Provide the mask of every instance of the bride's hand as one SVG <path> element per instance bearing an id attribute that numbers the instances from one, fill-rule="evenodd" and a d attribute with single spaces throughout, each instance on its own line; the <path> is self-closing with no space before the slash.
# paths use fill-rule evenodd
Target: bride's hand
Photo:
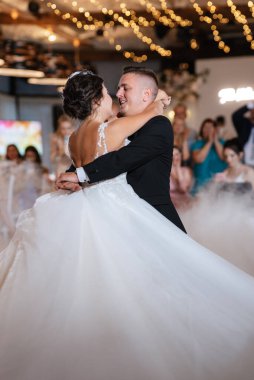
<path id="1" fill-rule="evenodd" d="M 171 100 L 171 97 L 166 94 L 166 92 L 160 89 L 159 88 L 157 96 L 155 100 L 155 102 L 161 102 L 163 106 L 163 109 L 167 108 L 170 104 Z"/>
<path id="2" fill-rule="evenodd" d="M 81 190 L 81 187 L 78 182 L 78 178 L 75 172 L 67 172 L 65 173 L 61 173 L 58 177 L 56 181 L 55 186 L 56 190 L 68 190 L 73 192 Z"/>
<path id="3" fill-rule="evenodd" d="M 165 91 L 161 90 L 158 90 L 158 93 L 156 99 L 146 108 L 151 112 L 152 112 L 154 116 L 163 115 L 163 113 L 166 107 L 170 104 L 171 99 L 172 98 L 168 96 Z"/>

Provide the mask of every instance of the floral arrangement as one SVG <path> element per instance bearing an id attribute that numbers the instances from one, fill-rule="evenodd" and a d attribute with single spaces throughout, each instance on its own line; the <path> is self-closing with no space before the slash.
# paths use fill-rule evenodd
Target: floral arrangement
<path id="1" fill-rule="evenodd" d="M 209 74 L 209 70 L 207 68 L 202 72 L 198 74 L 192 74 L 187 70 L 181 70 L 165 69 L 158 77 L 160 87 L 166 91 L 176 102 L 185 102 L 193 100 L 197 100 L 199 96 L 199 89 L 202 84 L 205 83 Z"/>

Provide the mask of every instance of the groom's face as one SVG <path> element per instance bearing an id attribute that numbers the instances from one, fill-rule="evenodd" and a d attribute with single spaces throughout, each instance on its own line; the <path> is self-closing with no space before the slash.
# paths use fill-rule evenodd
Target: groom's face
<path id="1" fill-rule="evenodd" d="M 151 102 L 147 98 L 146 92 L 147 88 L 146 87 L 145 78 L 141 76 L 134 73 L 128 73 L 123 75 L 120 79 L 118 86 L 118 90 L 116 94 L 118 98 L 120 107 L 120 112 L 124 115 L 128 116 L 129 115 L 134 115 L 143 111 L 147 106 Z"/>

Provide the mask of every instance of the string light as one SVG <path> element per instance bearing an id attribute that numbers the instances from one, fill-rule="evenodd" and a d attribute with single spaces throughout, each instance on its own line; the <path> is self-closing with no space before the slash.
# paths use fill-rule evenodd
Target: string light
<path id="1" fill-rule="evenodd" d="M 71 1 L 69 5 L 79 14 L 85 17 L 86 21 L 81 20 L 69 12 L 64 12 L 59 9 L 55 3 L 44 0 L 40 0 L 58 16 L 65 20 L 73 23 L 77 29 L 87 31 L 89 30 L 94 31 L 103 28 L 104 30 L 103 36 L 109 42 L 110 38 L 112 43 L 112 37 L 107 37 L 106 31 L 108 31 L 114 27 L 116 23 L 120 24 L 126 28 L 130 28 L 138 39 L 149 46 L 150 51 L 156 52 L 163 57 L 171 57 L 172 51 L 164 48 L 154 42 L 152 38 L 139 28 L 155 26 L 155 20 L 170 28 L 175 28 L 178 24 L 182 27 L 191 26 L 193 22 L 178 15 L 168 6 L 166 0 L 159 0 L 162 9 L 158 10 L 150 1 L 144 0 L 139 0 L 140 4 L 146 8 L 147 12 L 153 16 L 154 20 L 149 20 L 145 17 L 137 15 L 135 11 L 128 8 L 125 3 L 119 1 L 119 12 L 107 8 L 97 0 L 89 0 L 92 5 L 99 9 L 102 15 L 110 16 L 110 21 L 105 22 L 97 19 L 88 11 L 76 1 Z M 215 21 L 225 25 L 230 20 L 222 15 L 224 14 L 218 12 L 217 8 L 211 0 L 206 2 L 207 8 L 211 16 L 206 15 L 197 0 L 189 0 L 198 15 L 201 22 L 204 22 L 210 26 L 214 41 L 217 43 L 219 49 L 223 50 L 226 54 L 230 52 L 230 47 L 223 41 Z M 247 41 L 250 43 L 251 49 L 254 49 L 254 42 L 252 32 L 248 24 L 246 17 L 237 8 L 232 0 L 227 0 L 227 5 L 230 9 L 236 21 L 242 24 L 243 29 L 243 33 Z M 113 44 L 116 52 L 121 53 L 127 59 L 141 59 L 145 60 L 145 56 L 136 56 L 134 52 L 124 50 L 121 45 L 114 41 Z M 199 47 L 197 40 L 193 38 L 190 42 L 190 47 L 196 51 Z M 254 5 L 253 1 L 248 1 L 248 6 L 253 17 L 254 17 Z M 67 4 L 68 0 L 62 1 Z"/>
<path id="2" fill-rule="evenodd" d="M 170 57 L 172 54 L 171 50 L 164 49 L 164 48 L 159 45 L 154 43 L 152 39 L 141 32 L 139 26 L 133 19 L 129 21 L 117 13 L 113 12 L 114 13 L 110 16 L 114 18 L 115 21 L 117 21 L 125 27 L 131 27 L 131 28 L 138 39 L 139 39 L 144 43 L 148 45 L 151 51 L 155 51 L 159 54 L 164 57 Z M 107 8 L 103 7 L 99 2 L 98 0 L 89 0 L 91 4 L 96 5 L 104 14 L 108 14 L 109 15 Z"/>
<path id="3" fill-rule="evenodd" d="M 243 34 L 248 42 L 250 42 L 251 48 L 252 49 L 254 49 L 254 45 L 252 32 L 248 24 L 246 16 L 239 10 L 238 10 L 236 6 L 232 0 L 227 0 L 227 4 L 230 9 L 230 10 L 234 17 L 237 22 L 243 25 Z M 248 6 L 252 9 L 254 8 L 250 7 L 249 3 L 252 3 L 253 6 L 253 3 L 249 1 Z"/>
<path id="4" fill-rule="evenodd" d="M 106 15 L 107 14 L 115 19 L 108 23 L 108 27 L 114 26 L 116 20 L 120 23 L 125 27 L 131 27 L 136 37 L 140 39 L 144 43 L 149 45 L 151 51 L 155 51 L 162 56 L 171 56 L 172 52 L 163 48 L 157 44 L 153 43 L 152 39 L 141 32 L 137 23 L 133 20 L 129 21 L 124 18 L 117 13 L 116 13 L 111 10 L 109 10 L 101 5 L 98 1 L 94 0 L 90 0 L 90 2 L 100 8 L 101 12 Z M 69 13 L 63 15 L 63 19 L 70 19 L 79 29 L 83 27 L 86 30 L 94 30 L 97 28 L 104 26 L 104 23 L 95 19 L 91 16 L 89 12 L 83 12 L 84 16 L 91 22 L 92 20 L 95 24 L 87 25 L 83 25 L 75 16 L 75 18 Z M 72 2 L 72 7 L 78 7 L 78 3 L 74 1 L 74 6 Z M 52 9 L 52 3 L 47 3 L 47 6 Z M 116 51 L 121 51 L 118 49 L 117 47 Z M 40 0 L 43 1 L 45 0 Z M 106 28 L 106 23 L 105 26 Z"/>
<path id="5" fill-rule="evenodd" d="M 124 57 L 138 63 L 145 62 L 147 59 L 147 55 L 138 56 L 133 52 L 129 52 L 131 51 L 124 50 L 122 53 Z M 115 50 L 117 51 L 121 51 L 122 49 L 121 45 L 120 44 L 116 44 L 114 37 L 111 36 L 110 37 L 108 32 L 104 32 L 105 37 L 109 40 L 108 41 L 111 45 L 115 45 Z"/>
<path id="6" fill-rule="evenodd" d="M 199 20 L 206 23 L 210 26 L 213 36 L 214 41 L 218 44 L 219 49 L 223 50 L 226 54 L 230 52 L 230 48 L 222 39 L 216 25 L 214 23 L 212 18 L 208 16 L 204 16 L 204 12 L 197 2 L 196 0 L 190 0 L 190 2 L 198 15 L 199 15 Z"/>
<path id="7" fill-rule="evenodd" d="M 190 40 L 190 47 L 194 50 L 198 50 L 199 49 L 199 45 L 196 39 L 194 38 Z"/>
<path id="8" fill-rule="evenodd" d="M 76 26 L 79 29 L 83 28 L 85 30 L 94 30 L 98 28 L 104 27 L 106 29 L 113 28 L 111 27 L 115 25 L 114 21 L 111 21 L 104 24 L 104 23 L 93 18 L 88 11 L 84 11 L 84 9 L 81 9 L 84 16 L 91 22 L 95 23 L 90 25 L 83 23 L 75 17 L 70 13 L 64 13 L 63 15 L 59 8 L 52 7 L 53 4 L 49 1 L 46 6 L 51 9 L 59 16 L 63 19 L 72 21 Z M 122 52 L 122 48 L 120 44 L 115 43 L 115 39 L 109 36 L 107 30 L 102 34 L 108 42 L 112 45 L 114 45 L 114 47 L 117 52 L 121 52 L 125 58 L 130 59 L 137 63 L 143 62 L 147 60 L 147 55 L 138 56 L 133 52 L 126 51 Z M 76 7 L 78 6 L 77 2 L 73 2 L 72 5 Z M 45 0 L 40 1 L 45 2 Z M 105 12 L 105 9 L 102 10 Z"/>
<path id="9" fill-rule="evenodd" d="M 17 10 L 15 9 L 11 10 L 10 17 L 11 15 L 11 17 L 14 21 L 17 20 L 18 16 L 19 18 L 19 14 Z"/>
<path id="10" fill-rule="evenodd" d="M 58 8 L 57 8 L 56 4 L 50 2 L 46 2 L 48 3 L 46 4 L 48 8 L 52 9 L 57 16 L 61 16 L 62 20 L 69 21 L 75 24 L 78 29 L 83 29 L 87 31 L 90 30 L 94 31 L 95 30 L 104 26 L 106 27 L 110 27 L 114 26 L 114 22 L 113 22 L 109 25 L 103 23 L 103 21 L 98 20 L 94 18 L 90 14 L 90 12 L 84 11 L 82 12 L 84 16 L 90 24 L 85 23 L 80 20 L 69 12 L 64 13 Z M 76 7 L 77 3 L 76 1 L 72 2 L 72 8 L 74 3 Z M 42 0 L 40 1 L 44 2 L 47 0 Z"/>
<path id="11" fill-rule="evenodd" d="M 55 42 L 56 40 L 56 35 L 52 33 L 52 35 L 51 33 L 48 37 L 48 40 L 51 42 Z"/>
<path id="12" fill-rule="evenodd" d="M 252 1 L 248 1 L 248 6 L 250 9 L 251 14 L 252 12 L 252 16 L 254 19 L 254 3 Z"/>
<path id="13" fill-rule="evenodd" d="M 207 7 L 212 16 L 213 19 L 217 20 L 222 24 L 227 24 L 229 21 L 230 20 L 222 15 L 224 14 L 218 13 L 216 11 L 216 7 L 211 0 L 207 2 Z"/>
<path id="14" fill-rule="evenodd" d="M 162 16 L 160 11 L 151 3 L 149 1 L 141 0 L 140 1 L 140 3 L 141 5 L 146 7 L 148 14 L 150 12 L 154 19 L 158 21 L 164 25 L 170 27 L 170 28 L 174 28 L 175 26 L 175 24 L 172 20 L 165 16 Z"/>
<path id="15" fill-rule="evenodd" d="M 178 15 L 176 15 L 174 11 L 172 9 L 168 8 L 166 0 L 160 0 L 161 6 L 165 14 L 169 15 L 170 19 L 176 23 L 177 24 L 183 27 L 190 26 L 192 25 L 192 22 L 190 20 L 186 19 L 182 19 L 182 17 Z"/>
<path id="16" fill-rule="evenodd" d="M 121 3 L 120 6 L 121 12 L 127 17 L 129 17 L 139 25 L 144 27 L 153 26 L 155 25 L 155 21 L 153 20 L 150 21 L 148 20 L 144 17 L 139 17 L 137 16 L 135 11 L 127 8 L 125 3 Z M 109 15 L 113 15 L 115 13 L 111 10 L 112 13 L 110 14 L 108 10 L 108 13 Z M 126 19 L 126 27 L 128 27 L 128 22 Z"/>
<path id="17" fill-rule="evenodd" d="M 146 7 L 147 12 L 151 14 L 155 20 L 159 22 L 168 27 L 173 28 L 177 25 L 182 25 L 180 26 L 184 27 L 192 25 L 191 21 L 186 19 L 182 19 L 181 16 L 176 15 L 174 11 L 171 9 L 169 9 L 165 0 L 160 0 L 163 12 L 169 16 L 169 18 L 161 13 L 151 2 L 144 0 L 139 0 L 139 1 L 141 5 Z"/>

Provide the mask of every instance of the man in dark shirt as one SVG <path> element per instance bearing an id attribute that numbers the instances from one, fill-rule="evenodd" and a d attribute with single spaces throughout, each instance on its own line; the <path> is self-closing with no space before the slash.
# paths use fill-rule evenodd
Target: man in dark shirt
<path id="1" fill-rule="evenodd" d="M 244 148 L 244 160 L 246 164 L 254 167 L 254 102 L 251 102 L 246 105 L 240 108 L 233 113 L 232 118 L 233 123 L 235 128 L 238 135 L 238 139 Z M 249 118 L 245 115 L 249 111 Z"/>

